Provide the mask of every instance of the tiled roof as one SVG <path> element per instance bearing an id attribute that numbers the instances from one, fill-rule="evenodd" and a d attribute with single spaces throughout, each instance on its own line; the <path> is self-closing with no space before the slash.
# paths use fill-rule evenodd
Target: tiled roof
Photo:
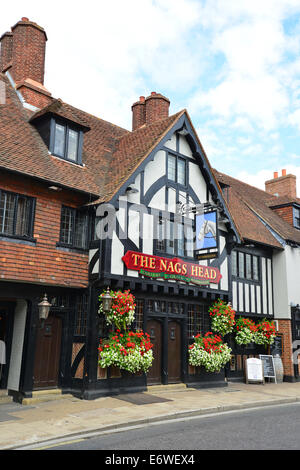
<path id="1" fill-rule="evenodd" d="M 215 175 L 221 185 L 223 183 L 229 186 L 227 201 L 232 216 L 244 240 L 248 240 L 280 248 L 281 244 L 279 242 L 266 226 L 267 225 L 283 239 L 287 241 L 292 241 L 300 243 L 300 231 L 294 228 L 286 222 L 275 212 L 270 207 L 278 198 L 268 193 L 218 171 L 214 170 Z"/>
<path id="2" fill-rule="evenodd" d="M 111 198 L 137 167 L 147 156 L 155 145 L 183 113 L 184 111 L 131 132 L 80 110 L 66 103 L 59 99 L 55 99 L 50 105 L 35 113 L 30 112 L 22 106 L 15 92 L 11 87 L 4 74 L 0 74 L 0 80 L 6 83 L 6 105 L 0 105 L 0 120 L 1 124 L 0 143 L 0 168 L 9 170 L 44 180 L 48 182 L 91 194 L 92 200 L 107 201 Z M 42 139 L 32 123 L 36 120 L 49 113 L 57 115 L 85 127 L 82 157 L 83 166 L 76 165 L 51 155 Z"/>

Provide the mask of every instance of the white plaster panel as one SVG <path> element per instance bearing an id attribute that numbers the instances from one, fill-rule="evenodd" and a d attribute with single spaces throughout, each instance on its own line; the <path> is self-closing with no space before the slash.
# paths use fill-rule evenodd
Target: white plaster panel
<path id="1" fill-rule="evenodd" d="M 146 193 L 149 188 L 162 176 L 166 174 L 166 151 L 160 150 L 155 154 L 154 159 L 147 164 L 145 168 L 144 175 L 144 192 Z"/>
<path id="2" fill-rule="evenodd" d="M 149 207 L 161 210 L 165 210 L 165 187 L 162 187 L 159 191 L 155 193 L 149 204 Z"/>
<path id="3" fill-rule="evenodd" d="M 251 312 L 254 313 L 255 313 L 255 287 L 252 283 L 251 285 Z"/>
<path id="4" fill-rule="evenodd" d="M 198 197 L 201 203 L 205 202 L 206 200 L 206 183 L 200 170 L 198 165 L 195 163 L 189 162 L 189 183 L 195 193 Z"/>
<path id="5" fill-rule="evenodd" d="M 221 276 L 222 274 L 221 283 L 221 289 L 224 290 L 228 290 L 228 261 L 227 256 L 221 265 L 220 270 Z"/>
<path id="6" fill-rule="evenodd" d="M 257 304 L 257 312 L 255 313 L 259 314 L 262 313 L 261 310 L 261 287 L 257 285 L 256 288 Z"/>
<path id="7" fill-rule="evenodd" d="M 167 141 L 165 141 L 167 142 L 163 145 L 169 149 L 176 151 L 176 134 L 174 133 L 171 138 Z"/>
<path id="8" fill-rule="evenodd" d="M 268 296 L 269 312 L 268 312 L 271 316 L 273 313 L 273 300 L 272 291 L 273 293 L 272 286 L 272 269 L 271 260 L 269 259 L 267 259 L 267 264 L 268 282 Z"/>
<path id="9" fill-rule="evenodd" d="M 129 239 L 133 241 L 137 246 L 139 249 L 139 244 L 140 224 L 140 213 L 136 211 L 133 210 L 129 210 L 128 219 L 128 235 Z"/>
<path id="10" fill-rule="evenodd" d="M 244 304 L 243 287 L 243 283 L 238 283 L 239 295 L 239 310 L 241 313 L 244 309 Z"/>
<path id="11" fill-rule="evenodd" d="M 250 310 L 250 302 L 249 297 L 250 295 L 249 284 L 245 284 L 245 312 L 249 312 Z"/>
<path id="12" fill-rule="evenodd" d="M 266 271 L 266 260 L 263 256 L 261 259 L 262 279 L 262 306 L 263 310 L 262 312 L 263 314 L 267 314 L 267 290 Z"/>
<path id="13" fill-rule="evenodd" d="M 112 244 L 112 248 L 111 269 L 111 273 L 114 274 L 119 274 L 123 275 L 124 271 L 124 264 L 122 260 L 122 258 L 124 255 L 124 248 L 122 244 L 116 235 L 114 231 L 113 233 Z"/>
<path id="14" fill-rule="evenodd" d="M 237 299 L 237 283 L 236 281 L 232 281 L 232 305 L 234 310 L 236 311 L 238 310 Z"/>
<path id="15" fill-rule="evenodd" d="M 150 214 L 143 214 L 143 237 L 142 241 L 143 245 L 142 252 L 148 254 L 152 255 L 153 253 L 153 229 L 154 231 L 153 222 L 153 216 Z"/>
<path id="16" fill-rule="evenodd" d="M 192 152 L 190 146 L 187 141 L 186 137 L 179 135 L 179 153 L 190 158 L 193 158 Z"/>

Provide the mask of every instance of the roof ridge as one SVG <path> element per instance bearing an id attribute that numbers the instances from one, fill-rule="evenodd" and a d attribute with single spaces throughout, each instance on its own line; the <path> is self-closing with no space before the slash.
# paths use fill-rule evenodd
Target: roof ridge
<path id="1" fill-rule="evenodd" d="M 252 185 L 241 180 L 218 170 L 214 168 L 213 167 L 213 171 L 217 173 L 222 176 L 224 175 L 226 177 L 230 179 L 232 179 L 246 186 L 253 188 L 253 189 L 263 193 L 271 199 L 272 199 L 276 200 L 276 196 L 273 195 L 269 193 L 262 189 Z"/>

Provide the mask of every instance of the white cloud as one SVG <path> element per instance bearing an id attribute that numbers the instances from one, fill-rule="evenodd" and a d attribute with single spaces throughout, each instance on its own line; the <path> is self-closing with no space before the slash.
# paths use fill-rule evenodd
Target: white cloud
<path id="1" fill-rule="evenodd" d="M 285 167 L 279 168 L 274 168 L 272 171 L 268 170 L 261 170 L 255 173 L 251 173 L 246 171 L 240 171 L 236 173 L 235 177 L 246 183 L 263 190 L 265 190 L 265 182 L 273 178 L 274 172 L 278 172 L 278 176 L 282 176 L 282 169 L 286 169 L 287 174 L 292 174 L 296 176 L 297 180 L 297 192 L 298 198 L 300 195 L 300 166 L 286 165 Z"/>

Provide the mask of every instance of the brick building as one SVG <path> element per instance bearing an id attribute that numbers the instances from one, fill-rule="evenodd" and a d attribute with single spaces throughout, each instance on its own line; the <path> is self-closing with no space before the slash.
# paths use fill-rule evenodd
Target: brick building
<path id="1" fill-rule="evenodd" d="M 188 344 L 196 333 L 203 333 L 209 330 L 208 308 L 217 297 L 232 302 L 238 313 L 256 318 L 277 318 L 284 337 L 283 361 L 287 380 L 295 380 L 299 374 L 291 361 L 292 341 L 297 339 L 300 300 L 292 278 L 297 265 L 300 240 L 299 201 L 296 197 L 294 176 L 284 175 L 269 182 L 265 193 L 212 169 L 186 110 L 169 116 L 169 100 L 155 91 L 132 105 L 132 132 L 76 108 L 52 96 L 44 86 L 44 67 L 47 36 L 43 28 L 24 17 L 1 36 L 0 83 L 6 97 L 0 108 L 0 335 L 6 346 L 6 363 L 2 366 L 0 387 L 20 401 L 36 390 L 55 387 L 87 399 L 124 390 L 143 390 L 152 383 L 168 383 L 181 381 L 199 386 L 226 385 L 226 380 L 243 378 L 243 361 L 246 356 L 258 354 L 258 350 L 241 351 L 233 345 L 233 359 L 229 369 L 217 374 L 209 374 L 189 367 L 187 360 Z M 155 347 L 155 365 L 147 376 L 129 377 L 119 371 L 103 370 L 98 367 L 98 342 L 106 334 L 104 322 L 97 314 L 97 295 L 108 286 L 114 289 L 130 289 L 137 298 L 136 325 L 149 332 Z M 131 252 L 160 257 L 169 260 L 178 257 L 188 263 L 195 263 L 194 249 L 185 236 L 173 236 L 177 204 L 184 206 L 202 205 L 206 212 L 213 211 L 218 215 L 216 238 L 217 256 L 199 262 L 215 272 L 218 280 L 204 283 L 170 279 L 151 279 L 126 265 Z M 118 215 L 110 239 L 97 236 L 97 226 L 103 219 L 108 202 Z M 235 252 L 252 261 L 251 277 L 234 270 Z M 51 305 L 49 317 L 44 323 L 39 319 L 38 306 L 45 294 Z M 182 213 L 180 225 L 185 223 L 193 235 L 195 230 L 195 215 Z M 284 296 L 279 296 L 277 285 L 285 286 Z M 171 230 L 167 238 L 165 228 Z"/>

